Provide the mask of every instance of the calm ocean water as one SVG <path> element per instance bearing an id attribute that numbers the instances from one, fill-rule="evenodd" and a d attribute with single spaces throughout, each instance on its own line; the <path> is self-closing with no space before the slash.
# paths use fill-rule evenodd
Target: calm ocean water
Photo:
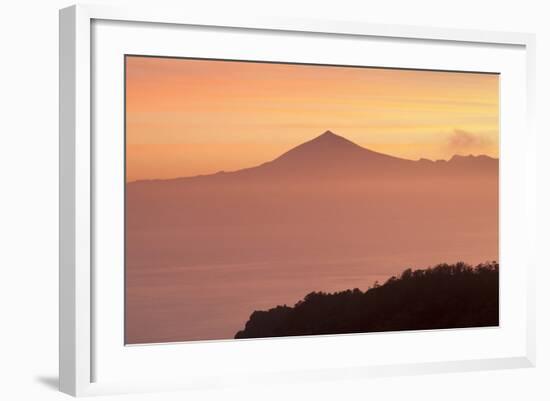
<path id="1" fill-rule="evenodd" d="M 393 274 L 367 269 L 374 261 L 358 260 L 319 262 L 279 262 L 238 265 L 194 266 L 163 268 L 141 268 L 132 272 L 127 283 L 127 306 L 127 331 L 136 334 L 131 337 L 131 343 L 225 339 L 233 338 L 236 332 L 243 328 L 251 313 L 256 310 L 264 310 L 280 305 L 293 305 L 312 291 L 332 292 L 356 288 L 365 290 L 377 281 L 382 283 Z M 395 274 L 401 273 L 402 267 Z"/>

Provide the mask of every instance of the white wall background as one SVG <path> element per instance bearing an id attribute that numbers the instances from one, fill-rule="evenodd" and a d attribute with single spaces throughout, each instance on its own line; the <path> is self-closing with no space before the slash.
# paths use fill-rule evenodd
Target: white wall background
<path id="1" fill-rule="evenodd" d="M 0 400 L 54 400 L 68 398 L 57 392 L 57 348 L 58 178 L 58 9 L 70 5 L 72 1 L 50 0 L 3 1 L 0 16 L 1 59 L 0 64 L 0 171 L 1 179 L 0 224 Z M 545 1 L 462 0 L 458 1 L 430 0 L 342 0 L 324 3 L 320 0 L 232 1 L 195 0 L 163 1 L 148 2 L 158 7 L 176 4 L 190 12 L 202 12 L 340 19 L 359 19 L 371 22 L 530 32 L 537 33 L 537 109 L 539 208 L 539 227 L 537 287 L 538 366 L 533 369 L 374 379 L 357 382 L 344 381 L 298 385 L 290 387 L 236 389 L 189 394 L 173 393 L 123 396 L 109 399 L 154 400 L 182 399 L 205 400 L 354 399 L 397 399 L 448 400 L 483 399 L 516 400 L 550 400 L 550 351 L 548 346 L 550 337 L 549 256 L 542 252 L 550 245 L 548 205 L 550 201 L 549 115 L 550 99 L 550 26 Z M 124 4 L 137 3 L 127 0 L 99 1 L 95 3 Z"/>

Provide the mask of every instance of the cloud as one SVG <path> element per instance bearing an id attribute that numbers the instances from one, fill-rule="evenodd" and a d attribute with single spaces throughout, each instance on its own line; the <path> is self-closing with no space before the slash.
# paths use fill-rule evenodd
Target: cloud
<path id="1" fill-rule="evenodd" d="M 457 153 L 469 152 L 472 153 L 479 153 L 485 149 L 489 144 L 487 138 L 480 136 L 464 130 L 455 129 L 449 137 L 447 142 L 447 146 L 452 152 Z"/>

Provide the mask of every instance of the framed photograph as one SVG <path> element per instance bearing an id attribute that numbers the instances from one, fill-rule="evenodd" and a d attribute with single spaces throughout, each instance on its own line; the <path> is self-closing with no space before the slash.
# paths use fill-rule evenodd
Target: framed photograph
<path id="1" fill-rule="evenodd" d="M 535 361 L 533 244 L 535 232 L 534 135 L 530 127 L 534 84 L 534 37 L 529 34 L 375 25 L 364 22 L 310 21 L 268 18 L 237 20 L 137 9 L 114 9 L 102 6 L 74 6 L 60 11 L 60 390 L 74 395 L 204 388 L 238 385 L 534 366 Z"/>

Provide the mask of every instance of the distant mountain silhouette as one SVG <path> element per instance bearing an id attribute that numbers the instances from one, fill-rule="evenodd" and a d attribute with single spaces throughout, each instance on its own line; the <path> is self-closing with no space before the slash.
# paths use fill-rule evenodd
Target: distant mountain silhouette
<path id="1" fill-rule="evenodd" d="M 235 338 L 251 338 L 335 334 L 455 328 L 499 326 L 499 293 L 498 264 L 494 262 L 479 265 L 474 268 L 462 263 L 450 265 L 442 264 L 423 270 L 406 270 L 398 277 L 392 277 L 382 285 L 376 285 L 364 292 L 358 289 L 348 290 L 330 294 L 319 292 L 312 292 L 292 307 L 281 305 L 265 311 L 256 311 L 252 313 L 244 329 L 236 333 Z"/>
<path id="2" fill-rule="evenodd" d="M 411 164 L 411 161 L 376 152 L 362 147 L 341 136 L 335 134 L 330 131 L 323 132 L 323 134 L 288 151 L 270 163 L 279 167 L 284 165 L 302 169 L 308 167 L 322 168 L 352 165 L 362 167 L 388 167 L 396 165 L 404 166 Z"/>
<path id="3" fill-rule="evenodd" d="M 472 263 L 482 260 L 498 260 L 498 160 L 485 156 L 456 156 L 447 161 L 407 160 L 368 150 L 328 130 L 321 135 L 288 151 L 272 161 L 237 171 L 165 180 L 138 181 L 126 184 L 126 221 L 127 326 L 130 340 L 143 324 L 157 325 L 156 320 L 165 315 L 161 301 L 156 305 L 152 300 L 169 296 L 153 285 L 145 289 L 139 279 L 153 276 L 157 282 L 176 282 L 183 273 L 188 283 L 199 279 L 201 270 L 185 273 L 189 266 L 247 265 L 268 264 L 278 271 L 274 282 L 264 282 L 260 274 L 238 280 L 252 280 L 267 291 L 260 295 L 274 300 L 288 282 L 279 277 L 292 277 L 292 286 L 306 289 L 320 274 L 316 268 L 296 267 L 294 262 L 304 262 L 301 266 L 313 266 L 331 261 L 339 261 L 370 260 L 357 275 L 392 275 L 404 265 L 421 266 L 444 260 L 462 260 Z M 255 305 L 261 300 L 255 286 L 240 305 Z M 237 267 L 232 277 L 210 275 L 207 280 L 227 280 L 219 283 L 220 288 L 239 277 Z M 177 305 L 193 302 L 182 293 L 175 296 Z M 135 341 L 149 341 L 149 336 Z M 168 333 L 165 338 L 178 339 Z M 242 324 L 241 316 L 234 324 Z"/>
<path id="4" fill-rule="evenodd" d="M 286 179 L 317 179 L 371 177 L 376 176 L 382 177 L 441 174 L 454 175 L 470 173 L 473 168 L 477 174 L 494 173 L 498 170 L 498 160 L 485 155 L 475 156 L 471 155 L 465 156 L 455 155 L 449 161 L 441 160 L 433 161 L 426 159 L 421 159 L 417 161 L 400 158 L 366 149 L 345 138 L 327 130 L 322 134 L 291 149 L 275 159 L 260 165 L 235 171 L 179 178 L 176 179 L 212 179 L 216 180 L 225 179 Z M 150 181 L 169 181 L 167 180 L 146 180 Z"/>

